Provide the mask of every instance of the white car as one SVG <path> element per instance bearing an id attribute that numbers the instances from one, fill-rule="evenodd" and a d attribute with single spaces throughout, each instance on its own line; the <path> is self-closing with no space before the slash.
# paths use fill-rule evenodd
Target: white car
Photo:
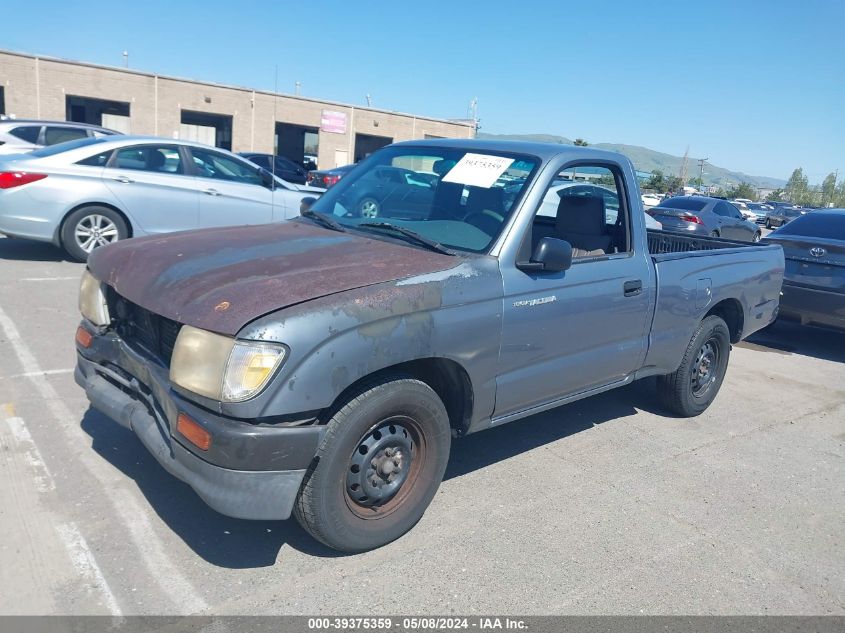
<path id="1" fill-rule="evenodd" d="M 0 159 L 0 234 L 48 242 L 63 247 L 72 258 L 83 262 L 96 247 L 129 237 L 208 227 L 268 223 L 298 216 L 303 197 L 320 195 L 322 190 L 285 182 L 264 169 L 228 151 L 182 140 L 118 135 L 76 140 Z"/>
<path id="2" fill-rule="evenodd" d="M 650 194 L 642 194 L 641 197 L 642 202 L 645 208 L 648 209 L 659 204 L 663 200 L 662 196 L 655 194 Z"/>
<path id="3" fill-rule="evenodd" d="M 1 118 L 0 123 L 0 155 L 5 155 L 29 152 L 33 150 L 73 140 L 95 137 L 118 135 L 119 132 L 98 126 L 81 123 Z"/>

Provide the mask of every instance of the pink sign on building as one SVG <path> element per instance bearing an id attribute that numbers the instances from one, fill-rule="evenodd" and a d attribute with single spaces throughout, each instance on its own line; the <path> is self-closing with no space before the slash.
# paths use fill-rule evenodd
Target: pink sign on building
<path id="1" fill-rule="evenodd" d="M 347 130 L 347 117 L 346 113 L 334 111 L 323 110 L 321 116 L 321 123 L 320 127 L 321 131 L 326 132 L 342 134 L 345 134 Z"/>

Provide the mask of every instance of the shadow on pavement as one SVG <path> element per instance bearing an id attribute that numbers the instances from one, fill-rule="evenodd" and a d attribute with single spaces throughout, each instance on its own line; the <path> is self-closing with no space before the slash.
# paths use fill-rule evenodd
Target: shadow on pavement
<path id="1" fill-rule="evenodd" d="M 69 261 L 64 251 L 49 243 L 29 240 L 5 237 L 0 239 L 0 259 L 5 260 L 30 261 L 50 261 L 54 262 Z"/>
<path id="2" fill-rule="evenodd" d="M 274 566 L 281 547 L 286 544 L 306 554 L 322 557 L 345 556 L 320 544 L 304 531 L 293 518 L 287 521 L 245 521 L 224 516 L 211 509 L 186 485 L 165 471 L 133 434 L 94 409 L 88 409 L 80 425 L 92 439 L 92 448 L 109 463 L 134 480 L 150 505 L 166 524 L 196 553 L 211 564 L 232 569 Z M 606 421 L 635 414 L 638 410 L 659 411 L 651 380 L 645 380 L 622 388 L 455 441 L 445 478 L 454 478 L 574 434 Z"/>
<path id="3" fill-rule="evenodd" d="M 803 326 L 798 323 L 779 320 L 771 328 L 755 333 L 737 346 L 758 351 L 785 354 L 797 354 L 834 362 L 845 363 L 845 334 L 837 331 L 808 326 Z"/>

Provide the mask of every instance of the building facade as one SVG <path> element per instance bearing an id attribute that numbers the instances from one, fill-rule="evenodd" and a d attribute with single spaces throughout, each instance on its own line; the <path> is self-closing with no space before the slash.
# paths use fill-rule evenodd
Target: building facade
<path id="1" fill-rule="evenodd" d="M 321 168 L 330 168 L 356 162 L 380 147 L 396 141 L 438 137 L 471 138 L 475 133 L 474 123 L 464 120 L 445 120 L 270 92 L 169 77 L 127 69 L 0 51 L 0 113 L 15 117 L 88 122 L 128 133 L 194 140 L 238 152 L 277 153 L 298 162 L 314 162 Z"/>

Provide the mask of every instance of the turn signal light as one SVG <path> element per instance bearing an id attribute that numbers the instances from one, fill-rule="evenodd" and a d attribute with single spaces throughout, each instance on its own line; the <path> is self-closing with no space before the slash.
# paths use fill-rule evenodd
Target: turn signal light
<path id="1" fill-rule="evenodd" d="M 210 447 L 212 438 L 210 433 L 184 413 L 180 413 L 177 418 L 177 429 L 180 434 L 193 444 L 203 451 L 207 451 Z"/>
<path id="2" fill-rule="evenodd" d="M 75 339 L 78 344 L 82 347 L 87 349 L 91 346 L 93 339 L 93 335 L 80 325 L 76 332 Z"/>
<path id="3" fill-rule="evenodd" d="M 0 189 L 8 189 L 23 185 L 43 179 L 48 176 L 45 174 L 22 172 L 0 172 Z"/>

